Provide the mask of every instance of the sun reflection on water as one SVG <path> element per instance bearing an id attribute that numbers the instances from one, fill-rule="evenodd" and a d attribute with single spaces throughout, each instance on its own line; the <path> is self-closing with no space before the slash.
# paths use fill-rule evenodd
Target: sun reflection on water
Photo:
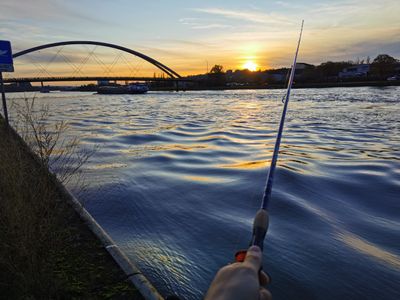
<path id="1" fill-rule="evenodd" d="M 340 240 L 353 249 L 361 253 L 372 257 L 377 259 L 382 262 L 396 268 L 400 270 L 400 258 L 399 256 L 381 248 L 367 241 L 360 238 L 355 235 L 348 232 L 339 232 L 337 235 Z"/>

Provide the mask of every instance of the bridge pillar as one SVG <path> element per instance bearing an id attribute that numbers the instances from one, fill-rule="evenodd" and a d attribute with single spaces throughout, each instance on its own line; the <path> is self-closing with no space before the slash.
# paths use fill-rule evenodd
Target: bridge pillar
<path id="1" fill-rule="evenodd" d="M 41 81 L 41 88 L 45 87 L 44 86 L 43 81 Z"/>

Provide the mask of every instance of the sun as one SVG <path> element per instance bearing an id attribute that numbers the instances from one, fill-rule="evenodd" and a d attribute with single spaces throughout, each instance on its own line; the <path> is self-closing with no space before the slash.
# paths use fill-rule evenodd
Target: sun
<path id="1" fill-rule="evenodd" d="M 258 66 L 255 62 L 251 61 L 247 61 L 243 66 L 244 69 L 247 69 L 251 71 L 256 71 L 258 67 Z"/>

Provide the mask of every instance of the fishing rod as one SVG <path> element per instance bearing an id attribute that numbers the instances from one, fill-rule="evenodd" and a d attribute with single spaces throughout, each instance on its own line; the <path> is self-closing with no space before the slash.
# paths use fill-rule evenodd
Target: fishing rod
<path id="1" fill-rule="evenodd" d="M 254 245 L 258 246 L 263 250 L 264 241 L 268 229 L 269 221 L 268 207 L 271 197 L 274 174 L 276 167 L 284 124 L 292 86 L 295 74 L 297 59 L 302 36 L 304 21 L 304 19 L 301 24 L 301 28 L 296 50 L 287 87 L 286 94 L 282 100 L 284 104 L 277 135 L 272 158 L 270 167 L 262 200 L 260 209 L 257 212 L 253 222 L 253 228 L 252 237 L 250 242 L 250 246 Z M 235 255 L 236 262 L 243 262 L 246 256 L 247 250 L 240 250 Z"/>

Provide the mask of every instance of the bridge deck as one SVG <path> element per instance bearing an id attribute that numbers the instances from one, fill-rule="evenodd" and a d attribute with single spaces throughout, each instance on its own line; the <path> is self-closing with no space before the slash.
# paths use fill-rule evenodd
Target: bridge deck
<path id="1" fill-rule="evenodd" d="M 178 82 L 176 81 L 185 82 L 189 82 L 193 81 L 192 79 L 178 78 L 166 78 L 144 77 L 135 77 L 129 76 L 109 77 L 105 76 L 101 77 L 97 76 L 90 76 L 86 77 L 28 77 L 14 78 L 10 77 L 8 78 L 4 78 L 4 83 L 10 83 L 33 82 L 64 82 L 71 81 L 69 82 L 76 81 L 154 81 L 163 81 Z"/>

